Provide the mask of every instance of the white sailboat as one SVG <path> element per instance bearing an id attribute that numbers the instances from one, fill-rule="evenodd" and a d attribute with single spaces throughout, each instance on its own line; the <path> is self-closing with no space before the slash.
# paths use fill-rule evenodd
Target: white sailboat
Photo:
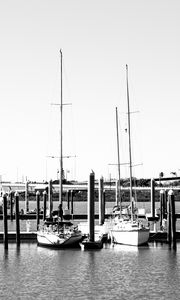
<path id="1" fill-rule="evenodd" d="M 38 245 L 43 246 L 57 248 L 62 248 L 79 246 L 79 243 L 82 239 L 82 235 L 81 231 L 79 231 L 77 226 L 75 226 L 69 221 L 61 221 L 58 219 L 54 220 L 48 219 L 43 223 L 44 224 L 39 226 L 37 233 L 37 239 Z"/>
<path id="2" fill-rule="evenodd" d="M 60 212 L 60 206 L 62 212 L 62 190 L 63 192 L 62 183 L 63 158 L 62 151 L 62 115 L 63 105 L 62 82 L 62 52 L 60 49 L 61 63 L 61 95 L 60 112 L 61 116 L 60 131 L 60 165 L 59 192 L 59 217 L 46 219 L 42 225 L 39 225 L 37 232 L 37 241 L 38 245 L 43 246 L 49 246 L 57 248 L 64 247 L 72 247 L 76 245 L 79 245 L 79 243 L 82 239 L 82 234 L 80 230 L 79 231 L 78 226 L 74 226 L 71 222 L 67 222 L 62 220 L 62 215 Z M 61 214 L 61 219 L 60 217 Z"/>
<path id="3" fill-rule="evenodd" d="M 149 238 L 149 227 L 144 226 L 142 222 L 137 219 L 134 213 L 134 205 L 132 187 L 132 169 L 131 146 L 131 140 L 130 111 L 129 98 L 128 75 L 128 67 L 126 64 L 126 71 L 127 91 L 127 95 L 128 117 L 128 127 L 129 149 L 129 159 L 130 181 L 130 202 L 131 206 L 130 217 L 125 217 L 122 215 L 121 198 L 120 201 L 120 214 L 114 219 L 112 223 L 111 234 L 112 241 L 115 243 L 127 245 L 138 246 L 142 245 L 147 243 Z M 118 160 L 118 166 L 120 166 L 120 162 Z M 119 181 L 120 183 L 120 179 L 119 177 Z M 118 157 L 119 159 L 119 154 Z"/>

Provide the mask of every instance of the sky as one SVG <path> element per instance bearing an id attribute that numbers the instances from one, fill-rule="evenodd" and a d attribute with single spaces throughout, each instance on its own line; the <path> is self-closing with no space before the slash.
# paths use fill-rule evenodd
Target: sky
<path id="1" fill-rule="evenodd" d="M 0 0 L 0 7 L 0 134 L 1 138 L 0 157 L 0 173 L 2 180 L 17 181 L 25 180 L 40 181 L 58 178 L 60 145 L 59 139 L 60 123 L 60 107 L 51 104 L 60 104 L 60 48 L 63 54 L 63 102 L 70 105 L 63 105 L 63 156 L 72 156 L 63 160 L 63 169 L 68 180 L 87 180 L 92 169 L 95 173 L 95 178 L 117 178 L 117 150 L 115 109 L 118 107 L 120 155 L 121 164 L 128 163 L 127 106 L 126 83 L 126 63 L 128 67 L 128 71 L 131 117 L 131 133 L 133 166 L 133 176 L 140 178 L 149 178 L 158 177 L 160 172 L 169 177 L 172 171 L 180 175 L 180 144 L 179 140 L 180 116 L 180 0 L 33 0 L 29 1 L 19 0 Z M 129 172 L 127 165 L 121 165 L 121 177 L 129 177 Z"/>

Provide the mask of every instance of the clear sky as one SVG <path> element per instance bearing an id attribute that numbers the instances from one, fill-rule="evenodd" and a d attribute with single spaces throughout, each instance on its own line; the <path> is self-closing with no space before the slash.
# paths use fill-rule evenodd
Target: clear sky
<path id="1" fill-rule="evenodd" d="M 60 102 L 60 47 L 63 52 L 63 101 L 72 105 L 64 107 L 63 154 L 77 157 L 64 160 L 64 170 L 69 179 L 87 180 L 92 168 L 96 178 L 117 177 L 117 166 L 108 165 L 117 163 L 115 109 L 117 105 L 119 114 L 121 160 L 122 164 L 128 161 L 127 152 L 127 111 L 125 65 L 129 66 L 130 111 L 140 111 L 131 115 L 133 164 L 142 164 L 133 168 L 133 174 L 138 177 L 157 177 L 162 170 L 168 177 L 172 171 L 180 175 L 180 143 L 179 139 L 180 123 L 180 0 L 37 0 L 0 0 L 0 134 L 1 138 L 0 159 L 0 170 L 3 180 L 21 180 L 23 176 L 31 180 L 56 179 L 59 163 L 57 158 L 52 159 L 46 156 L 59 156 L 59 134 L 60 118 L 59 107 L 50 104 Z M 121 166 L 121 177 L 128 177 L 127 167 Z"/>

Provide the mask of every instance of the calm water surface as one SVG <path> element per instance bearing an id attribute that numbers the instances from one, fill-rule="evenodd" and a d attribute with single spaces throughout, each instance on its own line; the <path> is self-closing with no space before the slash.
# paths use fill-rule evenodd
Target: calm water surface
<path id="1" fill-rule="evenodd" d="M 116 245 L 113 247 L 105 244 L 103 250 L 91 251 L 83 251 L 79 249 L 63 250 L 53 250 L 39 247 L 34 243 L 22 243 L 19 248 L 13 242 L 5 252 L 3 244 L 0 244 L 0 299 L 48 299 L 84 299 L 179 299 L 180 291 L 180 244 L 177 245 L 177 251 L 170 250 L 167 245 L 155 244 L 149 244 L 149 246 L 140 248 Z"/>

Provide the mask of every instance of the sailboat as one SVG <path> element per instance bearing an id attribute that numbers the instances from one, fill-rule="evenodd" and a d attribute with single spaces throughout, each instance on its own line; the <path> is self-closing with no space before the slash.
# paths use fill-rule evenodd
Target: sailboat
<path id="1" fill-rule="evenodd" d="M 149 238 L 149 227 L 147 227 L 140 221 L 139 221 L 135 215 L 134 210 L 134 204 L 132 186 L 132 167 L 131 144 L 131 136 L 130 109 L 129 98 L 128 75 L 128 67 L 126 64 L 126 71 L 127 93 L 127 97 L 128 119 L 128 129 L 129 151 L 129 159 L 130 181 L 130 216 L 123 217 L 122 213 L 121 200 L 120 198 L 120 213 L 113 221 L 111 231 L 111 237 L 113 242 L 115 243 L 127 245 L 138 246 L 142 245 L 147 243 Z M 118 167 L 120 166 L 120 162 L 118 160 Z"/>
<path id="2" fill-rule="evenodd" d="M 68 222 L 63 220 L 62 201 L 62 193 L 63 189 L 62 184 L 63 157 L 62 152 L 62 125 L 63 97 L 62 88 L 63 90 L 62 79 L 62 52 L 60 49 L 61 65 L 61 95 L 60 112 L 61 116 L 60 131 L 60 165 L 59 192 L 59 214 L 60 215 L 55 218 L 50 217 L 46 219 L 42 225 L 39 225 L 37 232 L 37 241 L 38 245 L 43 246 L 49 246 L 57 248 L 72 247 L 76 245 L 80 246 L 79 245 L 79 243 L 82 239 L 82 234 L 80 230 L 79 231 L 78 226 L 74 226 L 72 222 Z"/>
<path id="3" fill-rule="evenodd" d="M 82 239 L 82 235 L 81 231 L 78 230 L 78 226 L 74 226 L 72 222 L 68 221 L 60 221 L 58 218 L 54 219 L 49 218 L 51 219 L 46 219 L 43 224 L 39 226 L 37 233 L 37 242 L 39 246 L 43 246 L 57 248 L 63 248 L 79 246 L 79 243 Z"/>

